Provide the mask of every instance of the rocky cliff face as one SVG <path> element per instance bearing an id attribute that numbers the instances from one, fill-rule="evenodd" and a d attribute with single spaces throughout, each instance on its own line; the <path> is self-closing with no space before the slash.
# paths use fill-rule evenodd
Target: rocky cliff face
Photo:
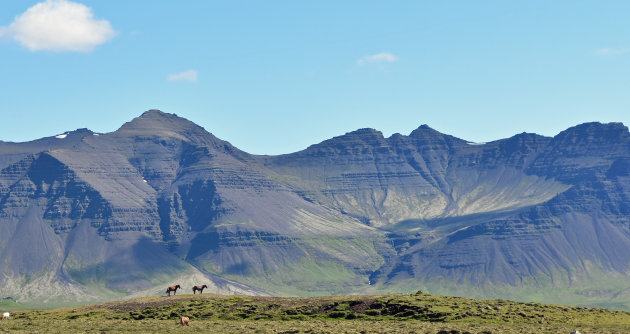
<path id="1" fill-rule="evenodd" d="M 575 303 L 603 304 L 624 307 L 630 305 L 626 284 L 630 252 L 630 134 L 623 124 L 582 124 L 551 138 L 525 133 L 489 143 L 471 143 L 436 131 L 423 124 L 408 136 L 397 134 L 387 138 L 374 129 L 362 129 L 316 144 L 300 152 L 278 156 L 254 156 L 240 150 L 185 119 L 158 111 L 149 111 L 114 132 L 100 135 L 84 129 L 26 143 L 0 143 L 0 292 L 27 300 L 82 302 L 136 294 L 158 294 L 169 283 L 207 284 L 215 292 L 231 293 L 306 295 L 427 289 L 434 292 Z"/>

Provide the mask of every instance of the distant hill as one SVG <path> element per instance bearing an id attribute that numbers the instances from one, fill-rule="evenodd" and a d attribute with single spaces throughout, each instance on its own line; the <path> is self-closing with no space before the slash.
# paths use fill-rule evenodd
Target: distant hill
<path id="1" fill-rule="evenodd" d="M 74 304 L 132 296 L 163 294 L 167 284 L 207 284 L 212 292 L 304 296 L 337 294 L 426 291 L 445 294 L 630 308 L 630 133 L 622 123 L 587 123 L 572 127 L 552 138 L 526 133 L 487 143 L 473 143 L 435 131 L 424 124 L 407 136 L 398 133 L 386 139 L 378 130 L 362 129 L 315 144 L 300 152 L 276 156 L 253 156 L 218 138 L 188 120 L 152 109 L 112 133 L 99 134 L 83 129 L 24 143 L 0 142 L 0 295 L 10 295 L 28 303 Z"/>
<path id="2" fill-rule="evenodd" d="M 474 300 L 465 298 L 434 296 L 419 292 L 409 295 L 396 294 L 388 295 L 363 295 L 298 298 L 235 296 L 204 294 L 137 298 L 87 306 L 43 311 L 14 311 L 11 320 L 0 322 L 0 329 L 16 330 L 26 332 L 74 332 L 105 331 L 109 333 L 129 332 L 166 333 L 179 333 L 183 331 L 227 333 L 257 333 L 266 332 L 289 333 L 322 333 L 326 332 L 353 333 L 411 333 L 464 334 L 468 333 L 491 334 L 543 334 L 572 333 L 577 330 L 582 333 L 626 333 L 630 331 L 630 313 L 603 309 L 532 303 L 520 303 L 503 300 Z M 182 316 L 188 317 L 190 326 L 183 329 L 179 322 Z"/>

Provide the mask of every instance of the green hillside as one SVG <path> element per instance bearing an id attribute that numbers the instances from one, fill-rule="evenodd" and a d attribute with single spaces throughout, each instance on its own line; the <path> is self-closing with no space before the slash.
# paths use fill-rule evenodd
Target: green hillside
<path id="1" fill-rule="evenodd" d="M 503 300 L 477 300 L 454 297 L 434 296 L 419 292 L 411 295 L 366 295 L 306 298 L 291 298 L 217 295 L 213 294 L 139 298 L 73 308 L 67 308 L 44 311 L 15 311 L 10 320 L 0 322 L 0 332 L 54 333 L 83 332 L 108 333 L 133 332 L 182 332 L 199 331 L 227 333 L 406 333 L 569 333 L 577 329 L 582 333 L 630 333 L 630 313 L 599 308 L 590 308 L 515 302 Z M 182 315 L 191 318 L 190 327 L 183 328 L 177 323 Z"/>

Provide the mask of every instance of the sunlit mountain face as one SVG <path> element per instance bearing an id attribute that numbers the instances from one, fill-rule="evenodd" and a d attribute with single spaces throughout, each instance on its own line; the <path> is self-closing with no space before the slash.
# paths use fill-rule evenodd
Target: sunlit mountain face
<path id="1" fill-rule="evenodd" d="M 526 133 L 487 143 L 473 143 L 421 126 L 408 135 L 395 134 L 387 138 L 375 129 L 360 129 L 325 141 L 295 153 L 268 157 L 245 153 L 186 119 L 152 109 L 111 133 L 99 134 L 83 129 L 24 143 L 0 143 L 0 293 L 36 303 L 82 303 L 124 296 L 162 294 L 169 284 L 207 284 L 211 292 L 280 295 L 323 295 L 361 293 L 425 291 L 446 294 L 630 308 L 630 133 L 621 123 L 586 123 L 568 129 L 552 138 Z"/>

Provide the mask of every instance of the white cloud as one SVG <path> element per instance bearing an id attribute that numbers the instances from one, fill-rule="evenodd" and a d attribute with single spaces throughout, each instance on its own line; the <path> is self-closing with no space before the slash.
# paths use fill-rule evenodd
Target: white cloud
<path id="1" fill-rule="evenodd" d="M 392 62 L 396 62 L 399 58 L 395 55 L 391 53 L 386 52 L 382 52 L 377 54 L 365 56 L 357 60 L 357 65 L 363 65 L 373 63 Z"/>
<path id="2" fill-rule="evenodd" d="M 22 14 L 17 16 L 9 26 L 0 28 L 0 37 L 7 37 L 15 40 L 25 47 L 32 51 L 50 50 L 55 51 L 79 51 L 84 52 L 91 51 L 97 46 L 106 42 L 115 36 L 115 32 L 107 20 L 98 20 L 94 18 L 91 8 L 81 4 L 65 0 L 48 0 L 36 4 L 28 9 Z"/>
<path id="3" fill-rule="evenodd" d="M 198 80 L 198 72 L 195 70 L 189 70 L 178 73 L 168 75 L 168 78 L 167 76 L 168 81 L 182 81 L 197 82 Z"/>
<path id="4" fill-rule="evenodd" d="M 596 54 L 602 56 L 612 56 L 624 54 L 630 52 L 630 48 L 602 48 L 595 51 Z"/>

